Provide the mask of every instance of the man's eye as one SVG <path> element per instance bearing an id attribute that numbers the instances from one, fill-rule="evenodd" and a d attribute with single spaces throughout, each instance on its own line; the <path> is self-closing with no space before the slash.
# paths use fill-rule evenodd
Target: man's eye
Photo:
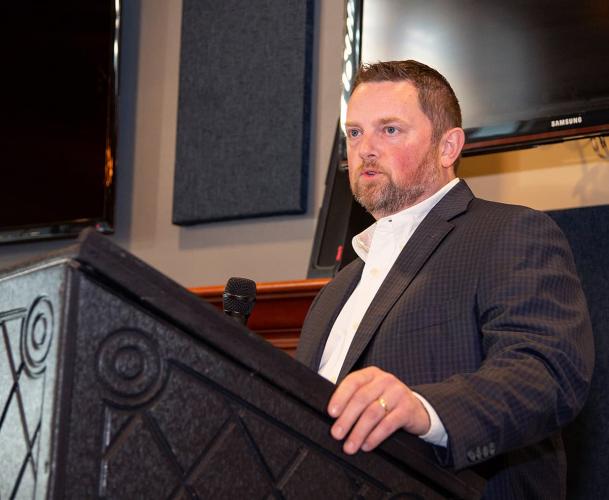
<path id="1" fill-rule="evenodd" d="M 385 128 L 387 134 L 392 135 L 396 134 L 397 132 L 397 128 L 392 126 L 389 126 Z"/>
<path id="2" fill-rule="evenodd" d="M 359 130 L 354 129 L 350 129 L 349 131 L 348 129 L 348 136 L 352 138 L 355 138 L 359 136 L 360 134 Z"/>

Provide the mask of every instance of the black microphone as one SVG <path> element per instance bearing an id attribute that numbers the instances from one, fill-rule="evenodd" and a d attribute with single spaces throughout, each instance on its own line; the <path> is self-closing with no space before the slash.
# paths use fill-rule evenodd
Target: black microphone
<path id="1" fill-rule="evenodd" d="M 226 284 L 223 296 L 223 308 L 225 314 L 233 318 L 241 324 L 246 325 L 255 303 L 256 297 L 256 282 L 246 278 L 231 277 Z"/>

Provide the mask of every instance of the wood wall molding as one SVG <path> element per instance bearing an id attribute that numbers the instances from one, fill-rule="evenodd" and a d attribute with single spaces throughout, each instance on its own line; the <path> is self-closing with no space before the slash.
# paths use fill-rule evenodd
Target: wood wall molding
<path id="1" fill-rule="evenodd" d="M 250 329 L 262 336 L 276 347 L 294 355 L 298 342 L 302 325 L 307 312 L 313 299 L 323 286 L 329 282 L 328 278 L 316 279 L 257 283 L 257 291 L 256 304 L 248 323 Z M 222 296 L 225 286 L 191 287 L 191 292 L 222 310 Z"/>

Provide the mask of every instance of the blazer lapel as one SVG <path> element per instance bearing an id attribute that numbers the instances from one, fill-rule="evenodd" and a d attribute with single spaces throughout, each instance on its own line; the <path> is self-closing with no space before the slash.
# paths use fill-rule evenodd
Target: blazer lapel
<path id="1" fill-rule="evenodd" d="M 465 210 L 473 195 L 465 183 L 461 181 L 434 207 L 421 223 L 402 251 L 373 300 L 363 318 L 352 342 L 340 372 L 338 380 L 342 380 L 353 368 L 378 329 L 381 323 L 397 300 L 407 288 L 419 271 L 448 233 L 455 227 L 449 220 Z"/>
<path id="2" fill-rule="evenodd" d="M 313 370 L 317 371 L 329 333 L 340 311 L 355 288 L 360 279 L 364 264 L 362 260 L 358 259 L 344 268 L 323 290 L 319 296 L 323 295 L 323 305 L 313 303 L 301 334 L 301 340 L 297 353 L 297 359 Z"/>

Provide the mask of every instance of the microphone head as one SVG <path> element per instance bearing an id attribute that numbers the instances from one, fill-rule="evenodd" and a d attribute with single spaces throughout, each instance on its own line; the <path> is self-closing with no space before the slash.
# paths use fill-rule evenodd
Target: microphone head
<path id="1" fill-rule="evenodd" d="M 256 284 L 253 280 L 246 278 L 235 277 L 231 277 L 228 281 L 225 287 L 225 291 L 232 294 L 255 298 L 256 294 Z"/>
<path id="2" fill-rule="evenodd" d="M 248 278 L 231 277 L 226 284 L 223 296 L 223 307 L 225 312 L 229 314 L 234 314 L 247 318 L 251 313 L 254 306 L 256 294 L 256 283 Z"/>

